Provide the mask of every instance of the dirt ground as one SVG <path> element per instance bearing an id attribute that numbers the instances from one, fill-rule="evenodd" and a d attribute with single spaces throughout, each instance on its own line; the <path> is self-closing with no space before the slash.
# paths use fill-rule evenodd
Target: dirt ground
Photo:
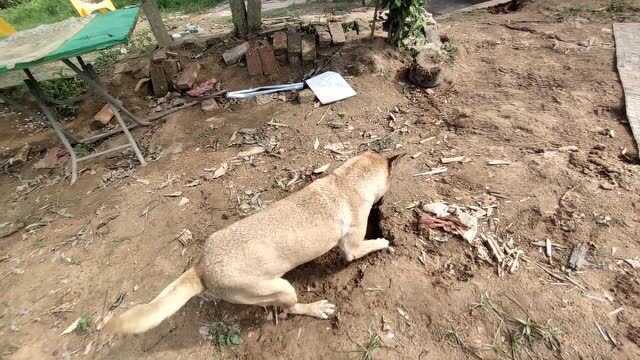
<path id="1" fill-rule="evenodd" d="M 636 359 L 640 357 L 640 272 L 624 259 L 640 259 L 640 161 L 625 117 L 623 94 L 616 69 L 612 22 L 640 20 L 637 1 L 617 12 L 609 11 L 606 1 L 530 1 L 514 12 L 483 11 L 453 16 L 439 24 L 457 51 L 445 84 L 430 91 L 414 88 L 404 80 L 405 60 L 380 39 L 346 45 L 329 67 L 344 73 L 359 95 L 327 107 L 276 100 L 260 106 L 254 102 L 226 104 L 224 110 L 206 114 L 196 107 L 173 114 L 154 126 L 134 130 L 150 163 L 140 168 L 131 153 L 85 163 L 78 183 L 70 187 L 62 169 L 36 170 L 32 167 L 56 141 L 48 131 L 25 126 L 27 113 L 2 105 L 0 145 L 3 158 L 11 157 L 24 143 L 32 144 L 29 162 L 0 175 L 1 228 L 24 227 L 0 242 L 0 358 L 15 359 L 369 359 L 526 359 Z M 380 252 L 348 264 L 336 250 L 287 274 L 303 302 L 325 298 L 338 305 L 338 316 L 327 322 L 299 316 L 275 321 L 270 310 L 195 298 L 159 327 L 143 335 L 105 339 L 95 327 L 111 307 L 117 314 L 136 304 L 148 301 L 196 260 L 207 235 L 303 187 L 316 176 L 311 171 L 329 162 L 333 170 L 347 157 L 326 150 L 325 145 L 344 142 L 353 154 L 371 149 L 390 154 L 403 151 L 409 154 L 399 167 L 382 209 L 381 232 L 393 242 L 394 252 Z M 481 208 L 488 213 L 481 221 L 479 234 L 491 234 L 524 251 L 519 270 L 498 272 L 496 266 L 480 259 L 471 244 L 439 231 L 418 228 L 416 203 L 434 201 Z M 242 66 L 224 67 L 218 55 L 227 45 L 220 43 L 200 58 L 205 76 L 215 76 L 229 90 L 290 79 L 287 67 L 272 79 L 250 79 Z M 132 90 L 135 79 L 109 79 L 112 89 L 137 113 L 149 112 L 148 101 Z M 241 345 L 221 346 L 203 336 L 202 331 L 221 323 L 239 330 Z M 566 269 L 572 247 L 580 243 L 588 244 L 587 263 L 577 271 Z M 85 130 L 87 119 L 103 104 L 88 99 L 71 128 Z M 247 160 L 229 161 L 255 143 L 268 145 L 270 151 Z M 228 161 L 232 167 L 217 180 L 202 175 Z M 538 244 L 548 239 L 556 244 L 550 259 Z M 440 166 L 448 167 L 443 175 L 413 176 Z M 72 334 L 60 334 L 79 317 L 84 324 Z M 183 244 L 176 239 L 185 228 L 192 232 L 193 240 Z M 441 159 L 463 155 L 465 161 L 441 165 Z M 488 166 L 489 159 L 509 161 L 507 166 Z M 106 143 L 115 144 L 123 140 L 117 136 Z M 182 196 L 190 202 L 179 206 Z"/>

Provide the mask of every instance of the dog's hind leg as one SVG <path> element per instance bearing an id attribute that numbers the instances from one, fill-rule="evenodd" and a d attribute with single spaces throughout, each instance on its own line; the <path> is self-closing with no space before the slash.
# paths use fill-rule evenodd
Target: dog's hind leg
<path id="1" fill-rule="evenodd" d="M 388 248 L 389 246 L 389 241 L 385 239 L 365 240 L 366 228 L 366 218 L 365 221 L 354 227 L 339 241 L 339 246 L 344 254 L 347 261 L 349 262 L 362 257 L 372 252 Z"/>
<path id="2" fill-rule="evenodd" d="M 241 304 L 264 306 L 273 305 L 281 307 L 288 313 L 294 314 L 311 316 L 323 319 L 327 319 L 335 313 L 336 307 L 332 304 L 325 300 L 318 301 L 313 303 L 305 304 L 298 303 L 297 295 L 295 290 L 291 284 L 286 280 L 281 278 L 276 278 L 269 280 L 257 280 L 249 282 L 245 286 L 228 291 L 223 298 L 228 301 Z"/>

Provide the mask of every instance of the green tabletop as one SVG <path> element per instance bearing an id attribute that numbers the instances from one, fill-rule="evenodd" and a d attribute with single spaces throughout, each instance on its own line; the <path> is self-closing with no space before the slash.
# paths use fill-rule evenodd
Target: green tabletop
<path id="1" fill-rule="evenodd" d="M 45 56 L 37 60 L 25 63 L 16 64 L 15 68 L 9 70 L 5 67 L 0 67 L 0 74 L 13 70 L 25 69 L 37 65 L 79 56 L 98 50 L 106 49 L 120 44 L 127 43 L 132 32 L 135 27 L 139 13 L 139 9 L 136 5 L 103 14 L 98 14 L 77 33 L 58 48 Z"/>

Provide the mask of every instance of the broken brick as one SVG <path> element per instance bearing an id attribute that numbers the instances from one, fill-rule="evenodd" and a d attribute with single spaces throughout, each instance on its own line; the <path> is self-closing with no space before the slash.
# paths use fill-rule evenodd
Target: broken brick
<path id="1" fill-rule="evenodd" d="M 178 76 L 177 81 L 176 79 L 175 85 L 178 90 L 189 90 L 193 87 L 197 80 L 200 68 L 200 64 L 196 62 L 193 62 L 186 65 L 183 70 Z"/>

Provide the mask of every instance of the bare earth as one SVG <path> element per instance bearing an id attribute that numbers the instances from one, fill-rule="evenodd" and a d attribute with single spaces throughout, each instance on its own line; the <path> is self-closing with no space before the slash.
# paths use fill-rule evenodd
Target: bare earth
<path id="1" fill-rule="evenodd" d="M 32 166 L 56 141 L 50 133 L 23 127 L 25 114 L 14 114 L 3 104 L 0 121 L 0 155 L 7 159 L 26 142 L 33 144 L 29 163 L 0 176 L 0 223 L 23 224 L 28 227 L 0 240 L 0 358 L 15 359 L 361 359 L 369 349 L 375 359 L 638 359 L 640 355 L 640 273 L 623 259 L 640 259 L 640 165 L 624 112 L 623 94 L 616 69 L 612 22 L 640 20 L 638 0 L 617 15 L 605 10 L 608 1 L 540 1 L 529 2 L 517 11 L 506 13 L 477 12 L 450 17 L 439 26 L 459 50 L 447 82 L 432 92 L 414 88 L 403 81 L 404 58 L 378 40 L 347 45 L 329 67 L 344 73 L 359 95 L 328 107 L 285 102 L 229 104 L 223 112 L 205 114 L 197 107 L 177 113 L 155 126 L 134 131 L 151 161 L 147 167 L 138 167 L 131 153 L 84 164 L 86 168 L 76 185 L 54 180 L 63 170 L 34 170 Z M 332 170 L 343 161 L 324 146 L 345 141 L 354 153 L 371 148 L 422 156 L 408 157 L 400 165 L 383 208 L 382 233 L 391 240 L 396 251 L 377 253 L 348 265 L 336 250 L 287 274 L 304 302 L 326 298 L 338 306 L 338 316 L 329 322 L 298 316 L 274 321 L 271 310 L 194 298 L 171 319 L 144 335 L 105 339 L 95 327 L 113 304 L 116 313 L 150 299 L 196 260 L 207 235 L 303 187 L 315 176 L 310 171 L 330 162 Z M 482 261 L 467 242 L 437 230 L 426 231 L 417 227 L 415 203 L 436 201 L 492 209 L 491 215 L 481 219 L 480 234 L 493 233 L 525 252 L 517 271 L 499 276 L 495 265 Z M 218 54 L 226 47 L 221 43 L 200 59 L 206 76 L 216 77 L 229 89 L 290 80 L 285 67 L 273 79 L 250 79 L 242 66 L 224 67 Z M 229 171 L 219 179 L 205 180 L 205 169 L 215 168 L 254 145 L 226 146 L 233 133 L 244 128 L 258 129 L 243 138 L 278 143 L 272 152 L 232 163 Z M 219 346 L 200 335 L 200 327 L 219 322 L 240 327 L 241 345 Z M 132 90 L 137 80 L 125 77 L 110 84 L 128 106 L 140 113 L 149 112 L 146 100 Z M 588 247 L 587 263 L 577 272 L 566 269 L 572 246 L 584 242 Z M 84 104 L 72 127 L 81 130 L 103 103 L 93 100 Z M 80 316 L 88 320 L 86 330 L 59 335 Z M 548 239 L 557 244 L 549 260 L 541 247 L 533 244 Z M 413 175 L 444 165 L 446 174 L 417 177 Z M 176 238 L 185 228 L 193 232 L 193 240 L 182 245 Z M 441 165 L 440 159 L 464 154 L 466 162 Z M 179 207 L 180 197 L 164 196 L 180 191 L 190 202 Z M 506 160 L 511 165 L 489 166 L 487 160 Z M 40 175 L 40 184 L 16 189 Z M 124 175 L 103 185 L 103 176 Z M 597 11 L 583 11 L 586 4 Z"/>

